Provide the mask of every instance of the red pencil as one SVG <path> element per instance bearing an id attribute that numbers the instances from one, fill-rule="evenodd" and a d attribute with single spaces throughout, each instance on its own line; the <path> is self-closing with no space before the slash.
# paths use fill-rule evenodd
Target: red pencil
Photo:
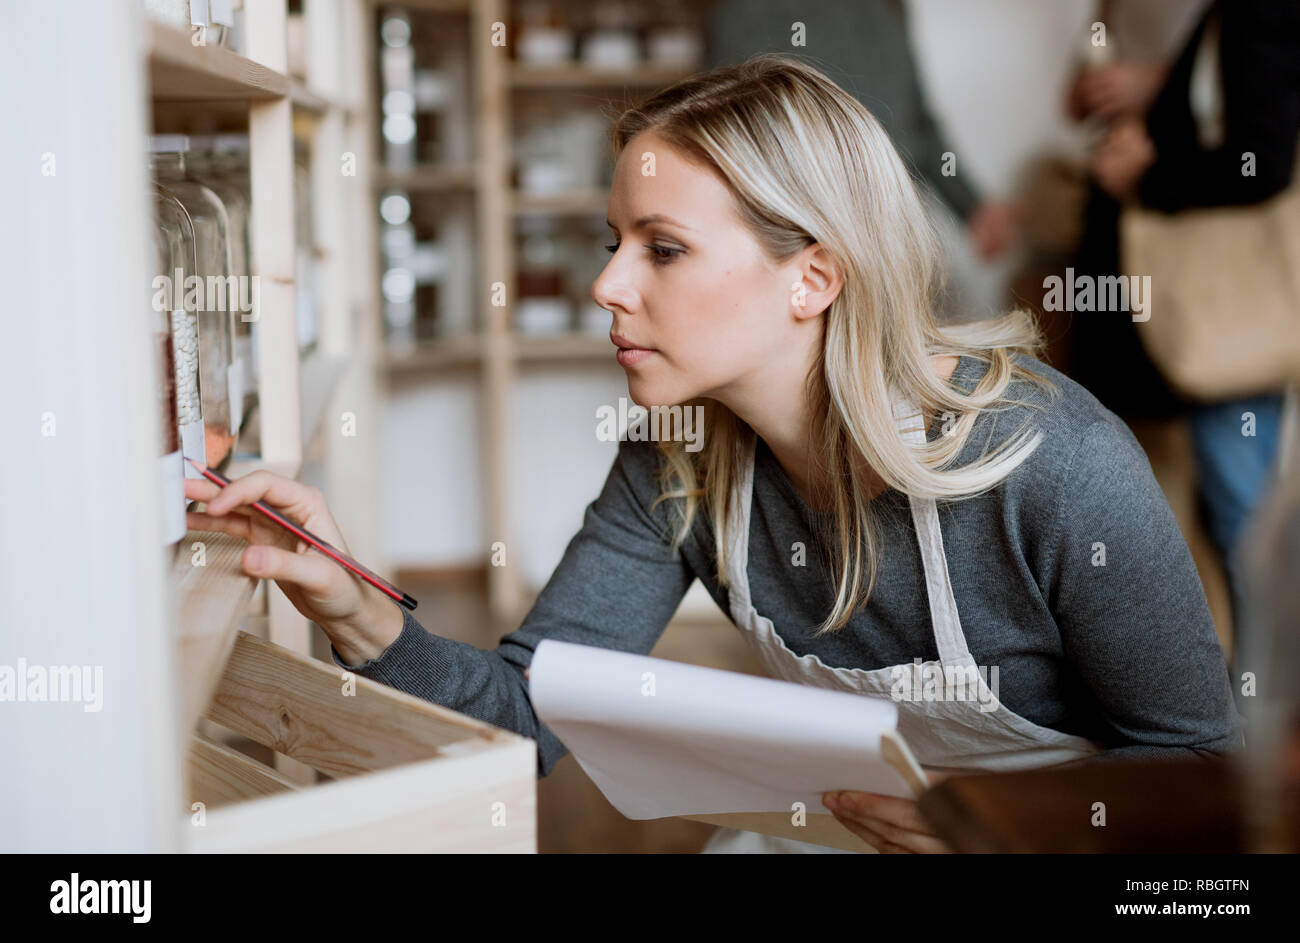
<path id="1" fill-rule="evenodd" d="M 417 607 L 417 601 L 330 544 L 300 527 L 260 500 L 255 502 L 251 506 L 269 519 L 275 522 L 383 592 L 411 611 Z M 230 484 L 231 480 L 216 470 L 204 466 L 186 457 L 187 461 L 208 480 L 223 488 Z"/>

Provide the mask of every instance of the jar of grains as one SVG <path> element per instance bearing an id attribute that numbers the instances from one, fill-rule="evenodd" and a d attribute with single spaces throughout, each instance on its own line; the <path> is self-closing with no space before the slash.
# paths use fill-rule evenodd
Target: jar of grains
<path id="1" fill-rule="evenodd" d="M 223 204 L 217 195 L 188 172 L 184 158 L 190 143 L 184 135 L 161 135 L 151 138 L 150 167 L 157 183 L 166 188 L 182 205 L 192 224 L 195 266 L 178 288 L 173 274 L 173 291 L 179 291 L 185 310 L 196 314 L 199 335 L 198 364 L 207 464 L 219 468 L 233 452 L 237 431 L 231 421 L 229 378 L 234 364 L 229 274 L 233 268 L 229 238 L 230 224 Z"/>
<path id="2" fill-rule="evenodd" d="M 196 312 L 185 307 L 183 296 L 177 297 L 176 282 L 182 285 L 195 268 L 193 227 L 188 214 L 178 199 L 166 188 L 155 186 L 154 197 L 155 223 L 167 247 L 167 267 L 165 273 L 154 277 L 152 306 L 169 312 L 171 338 L 173 345 L 176 408 L 179 443 L 184 456 L 204 465 L 208 464 L 199 364 L 199 326 Z M 186 477 L 201 478 L 200 474 L 186 463 L 183 470 Z"/>
<path id="3" fill-rule="evenodd" d="M 149 333 L 152 351 L 157 361 L 156 389 L 160 464 L 162 519 L 165 544 L 174 544 L 186 534 L 186 501 L 184 493 L 185 463 L 182 456 L 179 434 L 174 344 L 171 323 L 170 303 L 164 298 L 157 298 L 158 277 L 172 269 L 172 240 L 159 221 L 162 196 L 155 192 L 153 238 L 155 254 L 154 275 L 154 297 L 150 300 Z"/>

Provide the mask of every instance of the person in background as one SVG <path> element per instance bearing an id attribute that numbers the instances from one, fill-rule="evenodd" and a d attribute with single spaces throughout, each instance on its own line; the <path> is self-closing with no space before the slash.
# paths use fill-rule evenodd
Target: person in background
<path id="1" fill-rule="evenodd" d="M 1153 0 L 1140 4 L 1115 4 L 1102 0 L 1095 8 L 1096 22 L 1104 24 L 1103 45 L 1094 45 L 1095 28 L 1090 23 L 1084 49 L 1087 56 L 1067 90 L 1065 109 L 1070 119 L 1090 125 L 1100 138 L 1112 127 L 1142 118 L 1169 76 L 1169 65 L 1204 11 L 1209 0 Z M 1189 404 L 1166 381 L 1144 350 L 1128 311 L 1076 314 L 1071 325 L 1072 366 L 1069 374 L 1112 410 L 1127 420 L 1168 420 L 1184 416 Z M 1118 228 L 1121 203 L 1092 174 L 1085 203 L 1082 240 L 1074 260 L 1075 273 L 1096 278 L 1120 274 Z"/>
<path id="2" fill-rule="evenodd" d="M 987 279 L 978 277 L 981 264 L 999 258 L 1015 244 L 1021 211 L 1015 202 L 982 199 L 962 173 L 943 174 L 945 153 L 952 153 L 927 105 L 908 35 L 905 6 L 902 0 L 826 0 L 812 4 L 796 0 L 718 0 L 706 24 L 706 68 L 736 64 L 759 52 L 775 52 L 802 58 L 821 69 L 876 115 L 922 185 L 922 192 L 945 250 L 949 281 L 937 317 L 943 322 L 953 323 L 991 317 L 1004 303 Z M 794 46 L 795 24 L 801 22 L 804 47 Z"/>
<path id="3" fill-rule="evenodd" d="M 1215 0 L 1186 43 L 1144 119 L 1134 115 L 1114 124 L 1097 149 L 1091 166 L 1099 185 L 1113 198 L 1168 212 L 1197 207 L 1244 205 L 1261 202 L 1283 191 L 1291 182 L 1300 127 L 1300 4 L 1258 0 Z M 1210 537 L 1225 562 L 1235 620 L 1243 609 L 1242 574 L 1237 552 L 1243 528 L 1270 482 L 1277 459 L 1283 392 L 1207 404 L 1189 404 L 1188 411 L 1198 470 L 1200 496 Z M 1243 435 L 1243 414 L 1254 413 L 1255 435 Z M 1243 155 L 1254 154 L 1255 174 L 1243 174 Z"/>

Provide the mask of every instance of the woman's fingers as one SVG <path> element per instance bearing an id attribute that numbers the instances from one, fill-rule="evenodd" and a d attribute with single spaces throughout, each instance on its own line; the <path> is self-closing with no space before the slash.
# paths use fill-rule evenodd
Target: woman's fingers
<path id="1" fill-rule="evenodd" d="M 220 532 L 252 542 L 252 522 L 248 514 L 240 512 L 231 512 L 219 517 L 200 512 L 186 512 L 187 528 L 191 530 Z"/>
<path id="2" fill-rule="evenodd" d="M 865 816 L 894 826 L 904 830 L 929 834 L 933 834 L 933 829 L 920 813 L 919 808 L 914 800 L 863 792 L 850 791 L 841 793 L 840 804 L 846 813 L 860 818 Z"/>
<path id="3" fill-rule="evenodd" d="M 855 820 L 836 815 L 835 818 L 849 831 L 877 850 L 877 852 L 885 853 L 884 848 L 889 843 L 873 831 Z"/>
<path id="4" fill-rule="evenodd" d="M 220 515 L 237 506 L 251 504 L 260 500 L 279 509 L 298 510 L 301 516 L 307 517 L 318 494 L 315 489 L 292 480 L 266 471 L 257 471 L 234 481 L 206 503 L 208 513 Z"/>
<path id="5" fill-rule="evenodd" d="M 327 558 L 316 554 L 303 554 L 264 545 L 254 545 L 245 550 L 241 562 L 245 572 L 259 578 L 290 582 L 302 588 L 306 593 L 320 597 L 328 597 L 332 591 L 332 580 L 337 577 L 339 571 L 336 565 Z"/>
<path id="6" fill-rule="evenodd" d="M 187 499 L 207 502 L 213 499 L 222 490 L 217 485 L 205 479 L 193 479 L 185 478 L 184 483 L 184 492 Z"/>
<path id="7" fill-rule="evenodd" d="M 933 829 L 921 815 L 917 804 L 911 800 L 856 791 L 844 791 L 828 797 L 827 805 L 846 826 L 851 822 L 878 836 L 880 840 L 897 850 L 920 853 L 941 853 L 951 851 L 946 843 L 933 834 Z M 877 846 L 883 852 L 888 853 L 890 849 Z"/>

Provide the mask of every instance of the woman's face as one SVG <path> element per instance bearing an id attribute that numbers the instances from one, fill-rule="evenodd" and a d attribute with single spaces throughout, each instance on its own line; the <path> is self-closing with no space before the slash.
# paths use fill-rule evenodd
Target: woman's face
<path id="1" fill-rule="evenodd" d="M 642 406 L 678 404 L 699 396 L 727 400 L 726 392 L 762 382 L 762 371 L 789 349 L 796 322 L 791 285 L 801 278 L 801 254 L 782 264 L 771 263 L 734 211 L 729 190 L 714 173 L 686 161 L 664 141 L 646 130 L 629 142 L 616 163 L 607 216 L 618 248 L 592 287 L 592 299 L 613 314 L 611 337 L 620 349 L 616 355 L 627 373 L 630 399 Z M 649 154 L 654 154 L 653 175 L 643 174 Z"/>

